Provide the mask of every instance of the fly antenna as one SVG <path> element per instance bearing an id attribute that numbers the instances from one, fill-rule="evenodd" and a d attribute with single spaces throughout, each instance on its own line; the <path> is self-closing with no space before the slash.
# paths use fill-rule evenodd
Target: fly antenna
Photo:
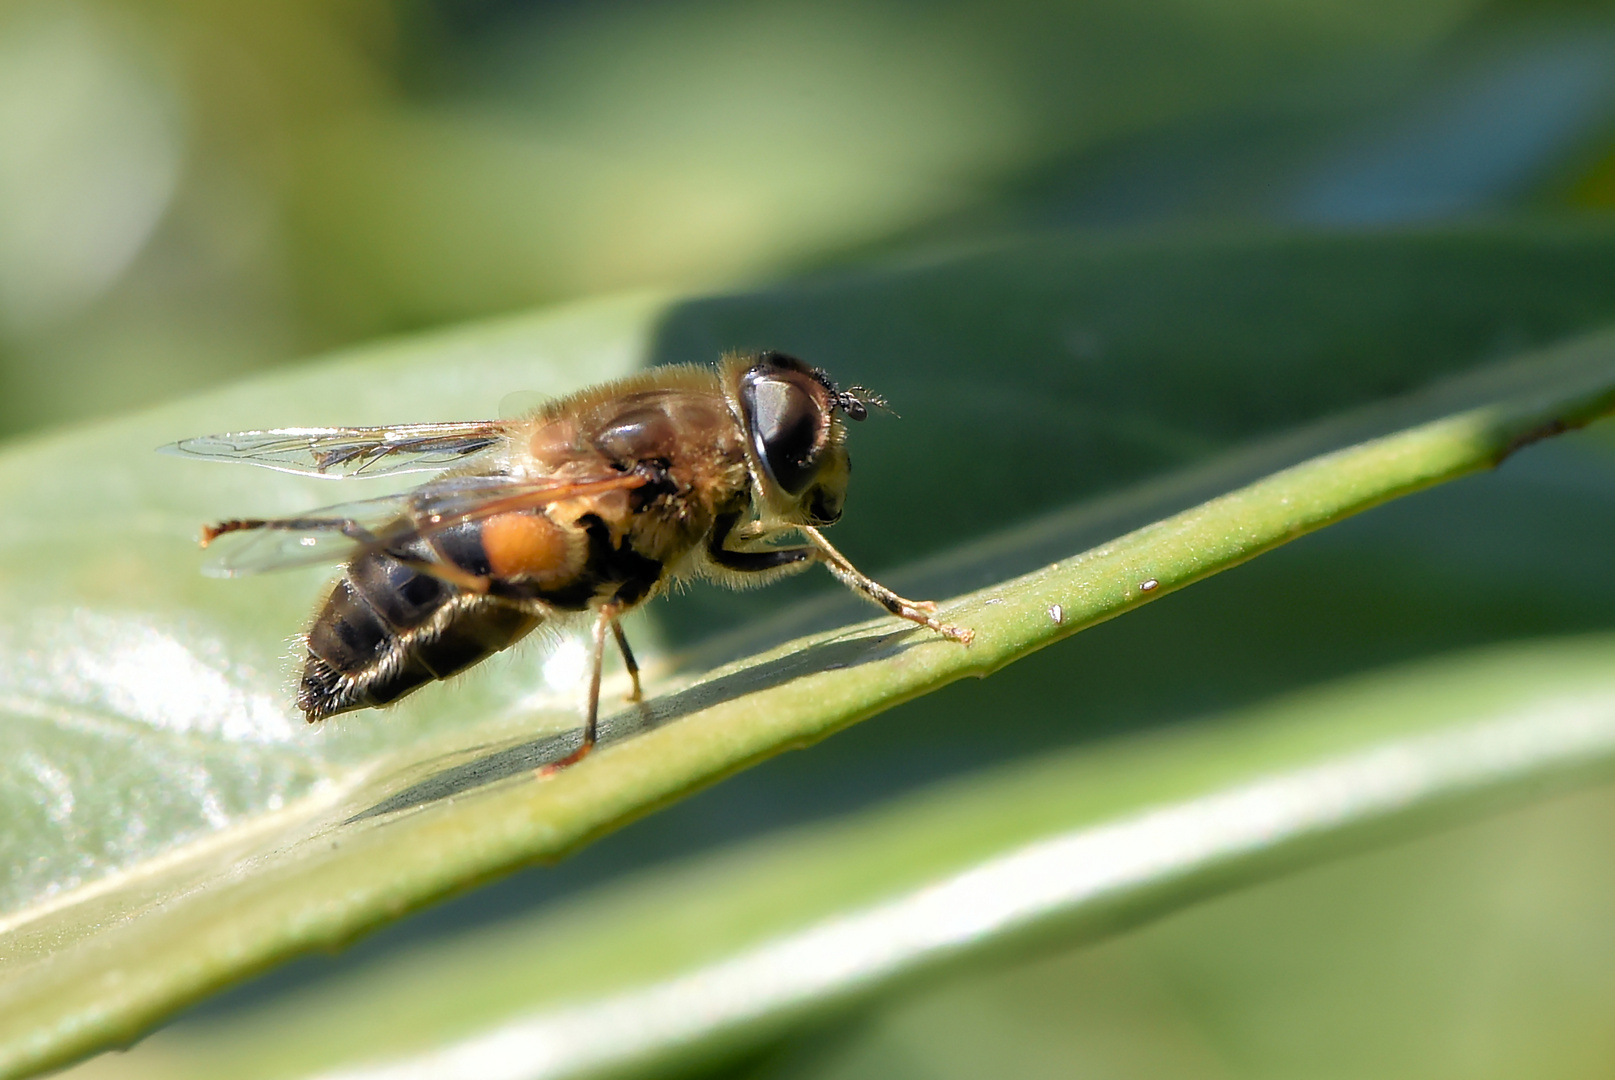
<path id="1" fill-rule="evenodd" d="M 835 397 L 837 406 L 852 420 L 860 421 L 866 418 L 871 408 L 886 412 L 895 417 L 899 416 L 883 396 L 861 385 L 856 385 L 843 390 L 836 390 Z"/>

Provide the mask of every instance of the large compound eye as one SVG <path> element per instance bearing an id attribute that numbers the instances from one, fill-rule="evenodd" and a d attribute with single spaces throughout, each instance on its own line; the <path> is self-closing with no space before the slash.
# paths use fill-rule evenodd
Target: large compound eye
<path id="1" fill-rule="evenodd" d="M 819 453 L 823 446 L 828 420 L 825 410 L 805 386 L 792 379 L 753 373 L 744 380 L 740 394 L 757 453 L 771 477 L 787 495 L 797 496 L 807 489 L 817 473 Z"/>

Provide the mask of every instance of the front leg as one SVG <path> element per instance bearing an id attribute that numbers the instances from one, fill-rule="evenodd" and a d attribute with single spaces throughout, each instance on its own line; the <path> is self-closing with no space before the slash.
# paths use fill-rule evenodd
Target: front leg
<path id="1" fill-rule="evenodd" d="M 817 559 L 817 549 L 805 547 L 783 548 L 768 548 L 755 551 L 730 549 L 726 544 L 739 518 L 739 514 L 729 513 L 718 517 L 709 540 L 707 551 L 712 561 L 723 568 L 744 573 L 755 573 L 771 571 Z"/>
<path id="2" fill-rule="evenodd" d="M 801 532 L 815 544 L 817 558 L 826 564 L 831 573 L 846 586 L 884 608 L 892 614 L 927 627 L 947 638 L 968 646 L 973 640 L 973 630 L 942 623 L 935 616 L 937 608 L 934 602 L 908 600 L 858 571 L 817 529 L 810 526 L 799 526 Z"/>
<path id="3" fill-rule="evenodd" d="M 713 562 L 727 569 L 743 572 L 765 572 L 808 561 L 823 562 L 835 577 L 848 587 L 897 616 L 930 628 L 950 639 L 968 645 L 973 639 L 973 630 L 942 623 L 935 616 L 935 603 L 909 601 L 860 572 L 826 540 L 818 530 L 808 526 L 797 527 L 814 543 L 812 547 L 773 548 L 756 551 L 737 551 L 727 547 L 726 542 L 738 519 L 738 515 L 728 514 L 718 520 L 708 546 L 708 553 Z"/>

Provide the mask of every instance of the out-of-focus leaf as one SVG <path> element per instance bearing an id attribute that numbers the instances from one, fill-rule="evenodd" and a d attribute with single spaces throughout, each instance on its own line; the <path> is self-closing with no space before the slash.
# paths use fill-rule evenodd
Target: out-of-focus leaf
<path id="1" fill-rule="evenodd" d="M 543 299 L 653 284 L 704 282 L 817 260 L 991 199 L 996 186 L 1049 160 L 1105 141 L 1286 94 L 1329 71 L 1374 95 L 1450 34 L 1477 8 L 1475 0 L 1372 5 L 1322 0 L 1297 8 L 1247 0 L 1204 6 L 1173 0 L 1140 0 L 1124 10 L 1100 3 L 943 3 L 928 11 L 921 27 L 902 3 L 824 4 L 798 0 L 746 7 L 700 1 L 622 12 L 535 10 L 528 19 L 503 11 L 444 55 L 421 95 L 300 118 L 305 167 L 291 191 L 295 233 L 315 257 L 301 262 L 313 293 L 347 301 L 327 319 L 392 324 L 466 317 Z M 255 45 L 299 83 L 302 59 Z"/>
<path id="2" fill-rule="evenodd" d="M 643 300 L 404 344 L 11 452 L 0 466 L 7 505 L 31 511 L 5 528 L 6 738 L 13 741 L 6 864 L 24 868 L 7 899 L 0 1049 L 12 1070 L 54 1062 L 133 1033 L 182 1003 L 294 951 L 340 942 L 411 907 L 532 858 L 555 854 L 714 777 L 964 674 L 975 674 L 1373 502 L 1493 462 L 1517 444 L 1602 409 L 1611 365 L 1598 341 L 1473 376 L 1236 457 L 1138 505 L 1174 510 L 1308 456 L 1379 434 L 1388 437 L 1310 462 L 976 601 L 966 611 L 981 636 L 969 652 L 882 624 L 767 653 L 650 704 L 651 730 L 542 786 L 527 782 L 524 768 L 556 753 L 575 718 L 526 666 L 497 662 L 454 685 L 427 690 L 384 718 L 358 715 L 311 737 L 290 719 L 277 658 L 319 589 L 319 574 L 223 583 L 196 579 L 186 537 L 204 517 L 294 510 L 332 498 L 329 484 L 148 457 L 144 448 L 201 431 L 280 424 L 461 418 L 490 413 L 505 391 L 538 381 L 555 390 L 652 359 L 710 358 L 715 346 L 778 345 L 803 351 L 845 378 L 886 389 L 910 418 L 872 420 L 857 432 L 861 469 L 842 545 L 866 566 L 984 534 L 1015 514 L 1202 461 L 1217 450 L 1462 371 L 1498 344 L 1548 339 L 1611 317 L 1606 281 L 1615 253 L 1605 240 L 1549 234 L 1237 242 L 1090 251 L 1072 243 L 1027 245 L 679 309 Z M 986 548 L 970 572 L 1016 565 L 1063 528 L 1058 522 L 1008 550 Z M 680 641 L 724 625 L 685 609 Z M 1004 512 L 983 517 L 961 493 L 992 491 Z M 981 394 L 980 364 L 1010 356 Z M 629 711 L 607 725 L 618 736 L 644 721 Z M 1363 355 L 1384 361 L 1345 370 L 1336 360 Z M 412 813 L 349 818 L 383 804 Z M 1065 464 L 1064 478 L 1027 461 Z"/>
<path id="3" fill-rule="evenodd" d="M 196 1024 L 85 1071 L 84 1080 L 233 1075 L 256 1078 L 500 1080 L 657 1073 L 757 1046 L 817 1013 L 846 1007 L 921 971 L 995 955 L 1022 957 L 1101 937 L 1220 892 L 1365 843 L 1615 772 L 1615 637 L 1597 636 L 1485 650 L 1359 677 L 1158 736 L 1122 740 L 973 778 L 849 820 L 781 836 L 669 871 L 639 875 L 526 920 L 397 956 L 243 1020 Z"/>
<path id="4" fill-rule="evenodd" d="M 1615 784 L 1547 795 L 1529 805 L 1373 848 L 1204 901 L 1109 940 L 1068 949 L 1039 948 L 1019 963 L 949 979 L 919 979 L 889 1000 L 864 1003 L 830 1023 L 809 1024 L 753 1056 L 749 1067 L 700 1073 L 760 1080 L 815 1080 L 919 1076 L 934 1080 L 973 1080 L 986 1074 L 1032 1079 L 1094 1074 L 1122 1080 L 1214 1076 L 1460 1080 L 1467 1077 L 1552 1076 L 1570 1080 L 1603 1080 L 1615 1046 L 1605 1004 L 1615 996 L 1615 937 L 1607 919 L 1615 872 L 1606 856 L 1615 840 Z"/>
<path id="5" fill-rule="evenodd" d="M 381 0 L 295 0 L 252 7 L 18 0 L 1 36 L 0 272 L 11 266 L 0 307 L 19 333 L 5 333 L 0 431 L 13 432 L 155 402 L 307 349 L 616 288 L 710 286 L 828 259 L 960 207 L 1003 207 L 1005 181 L 1050 158 L 1230 109 L 1316 120 L 1321 72 L 1352 109 L 1395 93 L 1480 6 L 1476 0 L 1394 3 L 1141 0 L 1131 5 L 971 0 L 934 5 L 919 25 L 905 2 L 735 4 L 697 0 L 661 5 L 495 5 Z M 1297 171 L 1285 161 L 1237 182 L 1203 167 L 1159 170 L 1277 199 L 1274 177 Z M 1532 145 L 1486 133 L 1478 142 L 1513 157 L 1531 157 Z M 1121 187 L 1163 196 L 1160 180 Z"/>

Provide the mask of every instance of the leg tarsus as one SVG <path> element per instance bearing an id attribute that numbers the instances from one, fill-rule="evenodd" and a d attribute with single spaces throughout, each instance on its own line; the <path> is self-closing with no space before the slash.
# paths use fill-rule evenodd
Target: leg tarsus
<path id="1" fill-rule="evenodd" d="M 564 757 L 541 767 L 536 772 L 536 778 L 545 779 L 558 773 L 574 765 L 588 755 L 593 750 L 593 742 L 586 742 Z"/>
<path id="2" fill-rule="evenodd" d="M 909 601 L 858 571 L 816 528 L 804 526 L 800 530 L 818 548 L 818 556 L 836 578 L 849 588 L 867 597 L 893 614 L 931 629 L 947 638 L 968 646 L 974 639 L 973 630 L 942 623 L 936 618 L 937 606 L 933 601 Z"/>

